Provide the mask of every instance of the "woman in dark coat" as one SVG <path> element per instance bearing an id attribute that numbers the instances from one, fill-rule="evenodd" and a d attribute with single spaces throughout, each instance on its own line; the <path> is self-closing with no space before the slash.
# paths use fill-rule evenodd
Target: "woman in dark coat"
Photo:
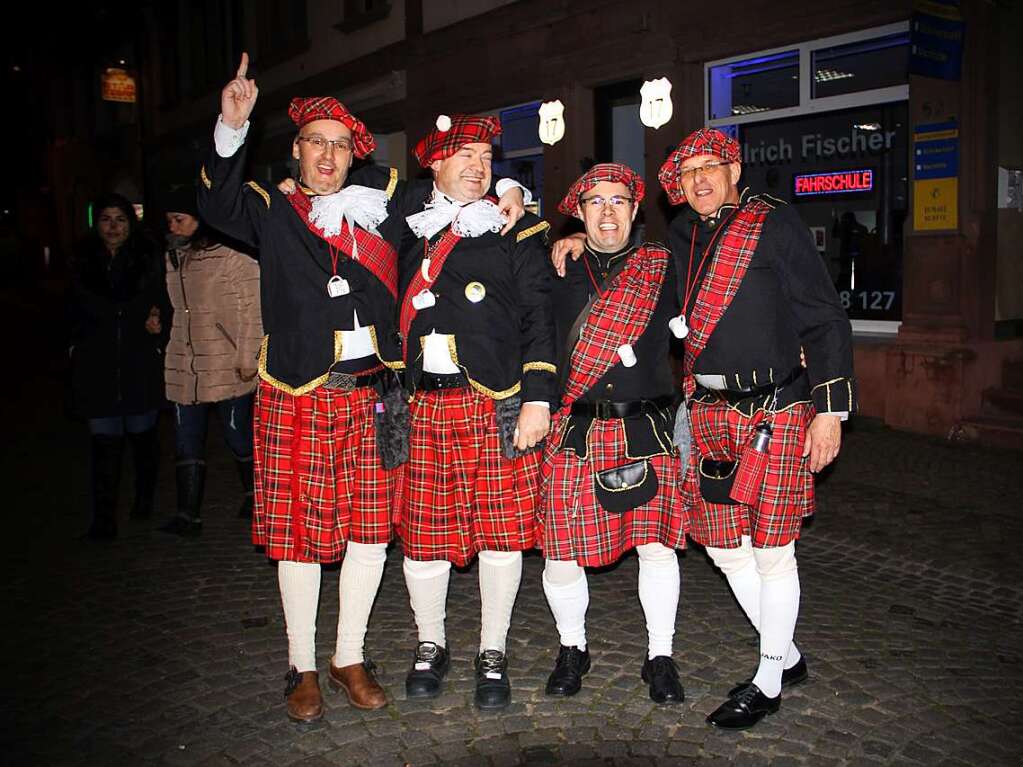
<path id="1" fill-rule="evenodd" d="M 159 253 L 143 235 L 131 203 L 120 195 L 110 194 L 94 203 L 95 225 L 77 253 L 73 264 L 70 303 L 71 327 L 72 392 L 75 412 L 88 420 L 92 440 L 93 520 L 87 535 L 91 538 L 114 538 L 117 532 L 116 507 L 125 434 L 131 444 L 135 469 L 135 499 L 131 517 L 148 518 L 152 510 L 158 451 L 156 428 L 158 410 L 163 401 L 163 326 L 168 320 L 167 302 Z"/>

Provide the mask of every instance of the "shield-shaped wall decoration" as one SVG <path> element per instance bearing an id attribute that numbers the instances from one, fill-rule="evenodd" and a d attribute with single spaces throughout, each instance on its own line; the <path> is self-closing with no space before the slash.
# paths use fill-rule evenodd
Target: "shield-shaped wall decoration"
<path id="1" fill-rule="evenodd" d="M 672 86 L 669 80 L 665 77 L 649 81 L 645 81 L 641 88 L 640 120 L 645 126 L 657 129 L 668 122 L 671 118 L 673 113 L 673 107 L 670 95 Z"/>
<path id="2" fill-rule="evenodd" d="M 564 106 L 560 100 L 542 103 L 539 108 L 539 137 L 542 142 L 552 146 L 562 139 L 565 133 Z"/>

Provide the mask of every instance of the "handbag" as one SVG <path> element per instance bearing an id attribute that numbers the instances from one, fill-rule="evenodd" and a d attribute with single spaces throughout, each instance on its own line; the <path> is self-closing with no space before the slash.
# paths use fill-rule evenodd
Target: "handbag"
<path id="1" fill-rule="evenodd" d="M 655 469 L 649 459 L 645 459 L 606 470 L 596 472 L 594 488 L 596 497 L 602 508 L 609 513 L 621 514 L 647 503 L 657 495 L 658 483 Z"/>

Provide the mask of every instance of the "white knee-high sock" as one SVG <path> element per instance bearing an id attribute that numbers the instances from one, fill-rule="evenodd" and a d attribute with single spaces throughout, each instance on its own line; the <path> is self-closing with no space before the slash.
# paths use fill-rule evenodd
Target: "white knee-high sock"
<path id="1" fill-rule="evenodd" d="M 315 635 L 321 576 L 320 564 L 289 561 L 282 560 L 278 564 L 278 578 L 289 643 L 289 664 L 299 672 L 316 671 Z"/>
<path id="2" fill-rule="evenodd" d="M 760 632 L 761 577 L 757 569 L 750 537 L 742 535 L 742 543 L 740 547 L 732 549 L 706 547 L 707 552 L 717 567 L 724 573 L 733 593 L 756 631 Z M 793 642 L 789 648 L 784 666 L 788 670 L 802 658 L 800 652 Z"/>
<path id="3" fill-rule="evenodd" d="M 479 651 L 494 649 L 505 652 L 507 638 L 512 612 L 520 585 L 522 568 L 522 552 L 508 552 L 482 551 L 479 555 L 479 585 L 481 597 L 481 630 Z"/>
<path id="4" fill-rule="evenodd" d="M 800 589 L 793 541 L 784 547 L 753 549 L 761 582 L 760 617 L 760 663 L 753 681 L 767 697 L 776 697 L 781 691 L 781 676 L 798 617 Z"/>
<path id="5" fill-rule="evenodd" d="M 648 635 L 648 660 L 660 656 L 672 657 L 676 617 L 680 594 L 680 571 L 676 551 L 659 543 L 650 543 L 637 546 L 639 561 L 638 589 L 639 597 L 645 616 Z"/>
<path id="6" fill-rule="evenodd" d="M 568 647 L 574 646 L 582 650 L 586 650 L 585 617 L 589 602 L 588 584 L 585 570 L 572 560 L 556 560 L 546 559 L 542 579 L 543 589 L 556 623 L 561 645 Z"/>
<path id="7" fill-rule="evenodd" d="M 363 646 L 370 614 L 381 580 L 386 559 L 386 544 L 364 544 L 349 542 L 340 572 L 339 583 L 339 593 L 340 605 L 336 645 L 333 664 L 339 668 L 364 662 Z"/>
<path id="8" fill-rule="evenodd" d="M 450 562 L 443 560 L 417 561 L 404 557 L 403 568 L 407 588 L 418 631 L 419 642 L 432 642 L 442 647 L 446 646 L 445 626 L 446 602 L 450 573 Z"/>

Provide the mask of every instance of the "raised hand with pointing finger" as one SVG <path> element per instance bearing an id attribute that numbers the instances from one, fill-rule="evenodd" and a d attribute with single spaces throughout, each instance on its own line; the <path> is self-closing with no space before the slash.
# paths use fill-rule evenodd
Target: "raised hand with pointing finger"
<path id="1" fill-rule="evenodd" d="M 228 82 L 222 91 L 221 98 L 221 113 L 225 124 L 236 130 L 240 130 L 249 118 L 258 96 L 258 89 L 254 80 L 247 77 L 249 58 L 247 52 L 243 52 L 235 78 Z"/>

